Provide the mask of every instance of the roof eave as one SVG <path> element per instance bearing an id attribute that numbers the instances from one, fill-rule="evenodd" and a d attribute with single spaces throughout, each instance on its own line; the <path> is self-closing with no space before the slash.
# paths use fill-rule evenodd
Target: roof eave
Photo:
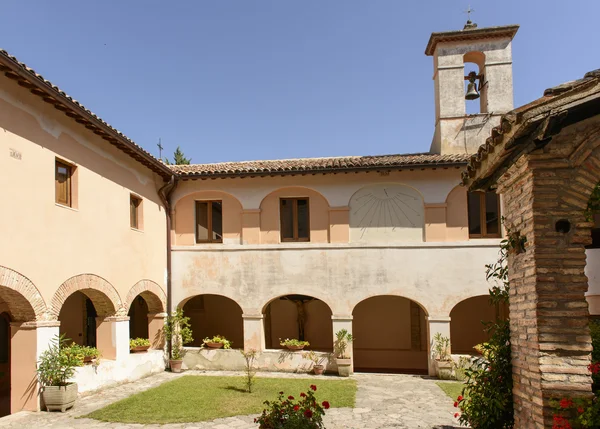
<path id="1" fill-rule="evenodd" d="M 436 32 L 432 33 L 425 50 L 425 55 L 430 56 L 434 54 L 437 44 L 449 41 L 467 40 L 474 39 L 483 39 L 508 37 L 512 40 L 520 27 L 519 25 L 509 25 L 505 26 L 488 27 L 442 32 Z"/>
<path id="2" fill-rule="evenodd" d="M 2 53 L 0 57 L 0 71 L 4 73 L 6 77 L 15 80 L 20 85 L 50 104 L 60 111 L 124 152 L 128 155 L 164 178 L 168 178 L 174 174 L 172 170 L 158 160 L 139 148 L 123 135 L 69 98 L 65 93 L 43 81 L 32 71 L 26 69 L 12 58 Z"/>

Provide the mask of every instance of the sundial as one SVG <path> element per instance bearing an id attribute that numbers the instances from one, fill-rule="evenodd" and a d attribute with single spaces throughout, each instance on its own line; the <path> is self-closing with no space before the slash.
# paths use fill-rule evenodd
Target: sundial
<path id="1" fill-rule="evenodd" d="M 422 239 L 423 214 L 423 205 L 421 195 L 410 187 L 394 184 L 387 185 L 376 185 L 367 187 L 360 190 L 352 197 L 350 204 L 350 225 L 353 230 L 351 231 L 353 241 L 362 241 L 369 240 L 370 236 L 389 239 L 408 240 L 417 240 Z"/>

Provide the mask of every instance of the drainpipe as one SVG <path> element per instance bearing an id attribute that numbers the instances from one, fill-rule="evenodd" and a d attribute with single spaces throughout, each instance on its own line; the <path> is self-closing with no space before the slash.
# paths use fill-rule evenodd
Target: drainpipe
<path id="1" fill-rule="evenodd" d="M 157 191 L 166 211 L 166 223 L 167 245 L 167 259 L 166 263 L 167 267 L 166 279 L 167 287 L 167 313 L 169 317 L 171 314 L 172 299 L 171 282 L 171 227 L 172 221 L 171 217 L 170 196 L 177 186 L 177 179 L 175 175 L 172 175 L 169 181 Z M 171 358 L 172 344 L 170 339 L 167 344 L 168 358 Z"/>

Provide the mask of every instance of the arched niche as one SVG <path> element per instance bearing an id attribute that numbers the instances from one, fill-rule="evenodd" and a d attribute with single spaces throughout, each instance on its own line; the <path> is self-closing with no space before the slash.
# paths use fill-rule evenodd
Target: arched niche
<path id="1" fill-rule="evenodd" d="M 414 188 L 400 184 L 389 183 L 371 185 L 361 188 L 351 197 L 349 205 L 350 242 L 362 242 L 366 243 L 373 242 L 381 243 L 390 242 L 422 242 L 424 226 L 424 204 L 422 195 Z"/>
<path id="2" fill-rule="evenodd" d="M 272 192 L 265 197 L 260 204 L 261 216 L 260 227 L 262 244 L 276 244 L 281 242 L 281 229 L 280 200 L 283 198 L 308 198 L 309 202 L 309 216 L 310 242 L 317 243 L 327 243 L 329 240 L 329 204 L 326 198 L 321 194 L 313 189 L 302 187 L 288 187 L 278 189 Z"/>
<path id="3" fill-rule="evenodd" d="M 467 199 L 467 189 L 464 187 L 459 185 L 452 189 L 446 199 L 446 241 L 465 241 L 469 239 L 468 222 Z"/>
<path id="4" fill-rule="evenodd" d="M 240 244 L 242 239 L 242 205 L 239 200 L 230 194 L 222 191 L 213 191 L 208 190 L 191 193 L 181 198 L 175 203 L 175 245 L 196 245 L 196 229 L 197 225 L 196 208 L 196 201 L 204 202 L 215 201 L 221 203 L 221 217 L 222 233 L 223 237 L 222 242 L 226 244 Z"/>
<path id="5" fill-rule="evenodd" d="M 508 309 L 504 306 L 496 306 L 491 304 L 489 295 L 482 295 L 465 299 L 454 306 L 450 314 L 451 321 L 450 326 L 451 350 L 453 354 L 478 354 L 473 347 L 489 340 L 489 334 L 485 328 L 485 323 L 492 322 L 499 318 L 506 317 Z"/>

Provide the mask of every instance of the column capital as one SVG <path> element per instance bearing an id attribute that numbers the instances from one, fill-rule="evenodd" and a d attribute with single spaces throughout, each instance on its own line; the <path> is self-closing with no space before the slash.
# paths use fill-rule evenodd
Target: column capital
<path id="1" fill-rule="evenodd" d="M 10 326 L 17 327 L 21 329 L 35 329 L 43 327 L 60 327 L 60 321 L 28 321 L 26 322 L 10 322 Z"/>
<path id="2" fill-rule="evenodd" d="M 428 317 L 428 319 L 429 322 L 446 323 L 450 323 L 451 319 L 449 316 L 432 316 Z"/>
<path id="3" fill-rule="evenodd" d="M 242 318 L 246 320 L 262 320 L 264 317 L 264 315 L 262 314 L 242 314 Z"/>
<path id="4" fill-rule="evenodd" d="M 331 318 L 334 321 L 352 321 L 353 319 L 353 315 L 342 315 L 334 314 L 336 315 L 332 315 Z"/>
<path id="5" fill-rule="evenodd" d="M 105 318 L 101 317 L 97 317 L 96 320 L 102 322 L 118 322 L 129 321 L 131 317 L 127 316 L 110 316 Z"/>

